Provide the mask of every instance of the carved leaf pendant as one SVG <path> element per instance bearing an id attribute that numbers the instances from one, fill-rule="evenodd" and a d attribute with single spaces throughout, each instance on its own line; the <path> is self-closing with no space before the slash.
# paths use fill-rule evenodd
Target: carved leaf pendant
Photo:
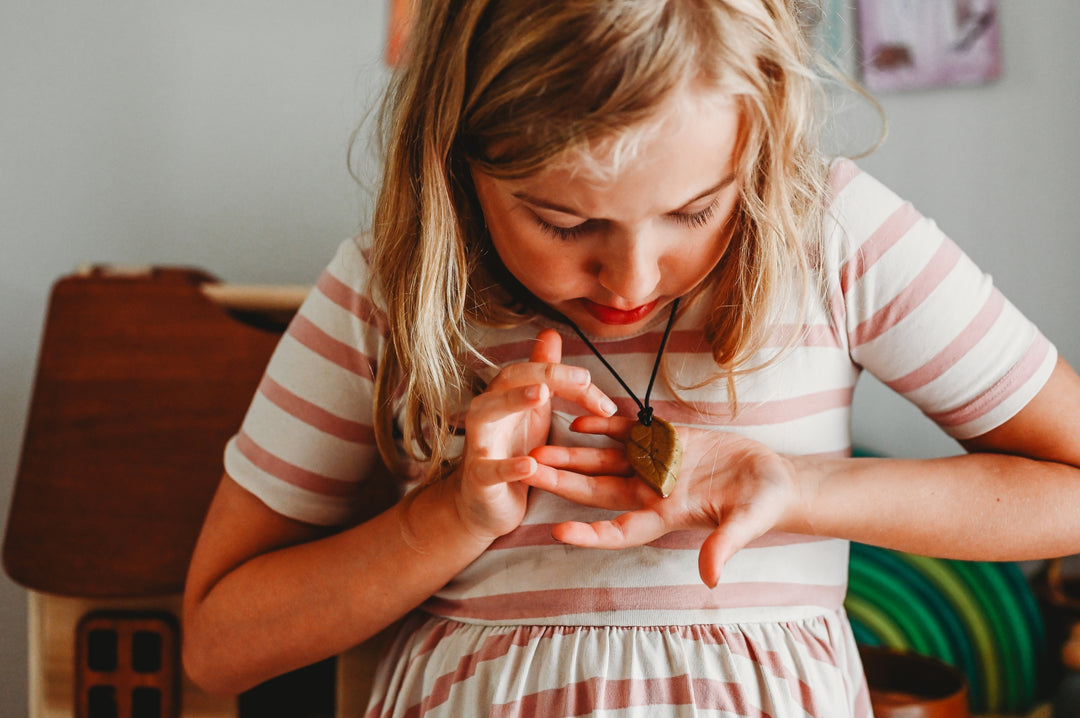
<path id="1" fill-rule="evenodd" d="M 676 430 L 671 424 L 654 416 L 650 425 L 638 423 L 633 426 L 626 447 L 627 459 L 640 476 L 647 483 L 663 497 L 667 497 L 674 488 L 682 460 L 682 445 Z"/>

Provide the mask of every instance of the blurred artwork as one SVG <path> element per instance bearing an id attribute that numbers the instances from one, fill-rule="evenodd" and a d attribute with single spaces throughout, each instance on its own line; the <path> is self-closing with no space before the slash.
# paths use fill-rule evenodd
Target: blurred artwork
<path id="1" fill-rule="evenodd" d="M 997 79 L 1001 72 L 1001 58 L 997 0 L 858 0 L 857 8 L 859 40 L 863 82 L 869 91 L 893 91 L 982 84 Z"/>
<path id="2" fill-rule="evenodd" d="M 844 0 L 797 0 L 793 5 L 798 23 L 813 44 L 816 51 L 831 62 L 836 62 L 843 51 L 845 43 Z"/>
<path id="3" fill-rule="evenodd" d="M 387 64 L 392 67 L 398 65 L 401 61 L 411 25 L 414 11 L 414 0 L 389 0 L 389 7 L 385 55 Z"/>

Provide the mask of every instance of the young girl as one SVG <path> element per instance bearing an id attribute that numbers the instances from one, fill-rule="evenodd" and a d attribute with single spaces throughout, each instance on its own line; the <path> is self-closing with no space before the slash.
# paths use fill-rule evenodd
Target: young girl
<path id="1" fill-rule="evenodd" d="M 279 673 L 332 656 L 398 622 L 378 674 L 369 715 L 638 715 L 869 716 L 869 698 L 843 605 L 849 540 L 963 559 L 1019 559 L 1079 552 L 1080 381 L 1049 344 L 936 227 L 848 161 L 826 162 L 816 149 L 816 80 L 788 0 L 465 0 L 422 3 L 411 57 L 387 96 L 385 168 L 371 238 L 344 243 L 282 340 L 240 432 L 226 447 L 225 474 L 193 559 L 185 600 L 185 663 L 192 676 L 210 691 L 238 692 Z M 853 386 L 864 367 L 912 401 L 967 448 L 966 456 L 920 460 L 850 459 L 849 415 Z M 391 480 L 404 497 L 363 522 L 361 490 Z"/>

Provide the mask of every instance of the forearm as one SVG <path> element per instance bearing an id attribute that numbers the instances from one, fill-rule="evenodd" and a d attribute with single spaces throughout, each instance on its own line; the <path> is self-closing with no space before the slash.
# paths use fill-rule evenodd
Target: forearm
<path id="1" fill-rule="evenodd" d="M 365 523 L 329 537 L 267 552 L 238 565 L 203 593 L 185 597 L 185 666 L 200 685 L 214 692 L 237 693 L 271 677 L 336 654 L 372 636 L 424 601 L 484 550 L 485 543 L 463 530 L 445 482 L 425 489 Z"/>
<path id="2" fill-rule="evenodd" d="M 798 531 L 842 538 L 926 555 L 969 560 L 1024 560 L 1080 552 L 1080 469 L 1065 464 L 990 453 L 978 453 L 932 460 L 866 459 L 819 460 L 793 457 L 797 474 L 807 489 L 803 510 L 792 526 Z"/>

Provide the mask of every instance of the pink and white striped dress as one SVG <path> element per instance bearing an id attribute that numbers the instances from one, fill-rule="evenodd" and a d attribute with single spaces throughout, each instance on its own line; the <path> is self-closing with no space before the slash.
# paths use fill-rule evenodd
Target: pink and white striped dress
<path id="1" fill-rule="evenodd" d="M 841 540 L 769 532 L 732 558 L 717 589 L 709 590 L 698 579 L 697 552 L 704 534 L 679 531 L 641 548 L 612 552 L 559 545 L 550 537 L 550 526 L 564 520 L 593 520 L 606 514 L 534 489 L 523 525 L 501 539 L 411 615 L 396 634 L 377 677 L 368 716 L 738 716 L 870 716 L 869 698 L 843 605 L 849 545 Z M 834 164 L 823 271 L 827 291 L 799 332 L 800 340 L 778 363 L 737 381 L 738 413 L 732 416 L 724 382 L 680 392 L 681 404 L 660 381 L 654 391 L 656 414 L 678 424 L 720 428 L 759 440 L 782 453 L 841 457 L 850 454 L 850 409 L 855 382 L 864 367 L 914 403 L 957 439 L 980 435 L 1014 415 L 1043 385 L 1054 367 L 1056 351 L 937 227 L 847 160 Z M 280 344 L 243 426 L 226 450 L 227 473 L 277 511 L 309 523 L 347 523 L 356 491 L 376 457 L 371 428 L 372 381 L 385 331 L 381 298 L 370 294 L 367 264 L 355 241 L 343 245 Z M 675 326 L 664 359 L 675 381 L 691 385 L 714 369 L 700 329 L 707 301 L 690 302 Z M 666 317 L 637 337 L 597 342 L 600 349 L 631 387 L 646 387 Z M 497 366 L 526 359 L 540 322 L 510 330 L 476 329 L 477 344 Z M 626 415 L 637 413 L 631 401 L 580 340 L 563 326 L 565 362 L 583 365 Z M 576 407 L 557 404 L 551 442 L 582 443 L 567 428 Z"/>

